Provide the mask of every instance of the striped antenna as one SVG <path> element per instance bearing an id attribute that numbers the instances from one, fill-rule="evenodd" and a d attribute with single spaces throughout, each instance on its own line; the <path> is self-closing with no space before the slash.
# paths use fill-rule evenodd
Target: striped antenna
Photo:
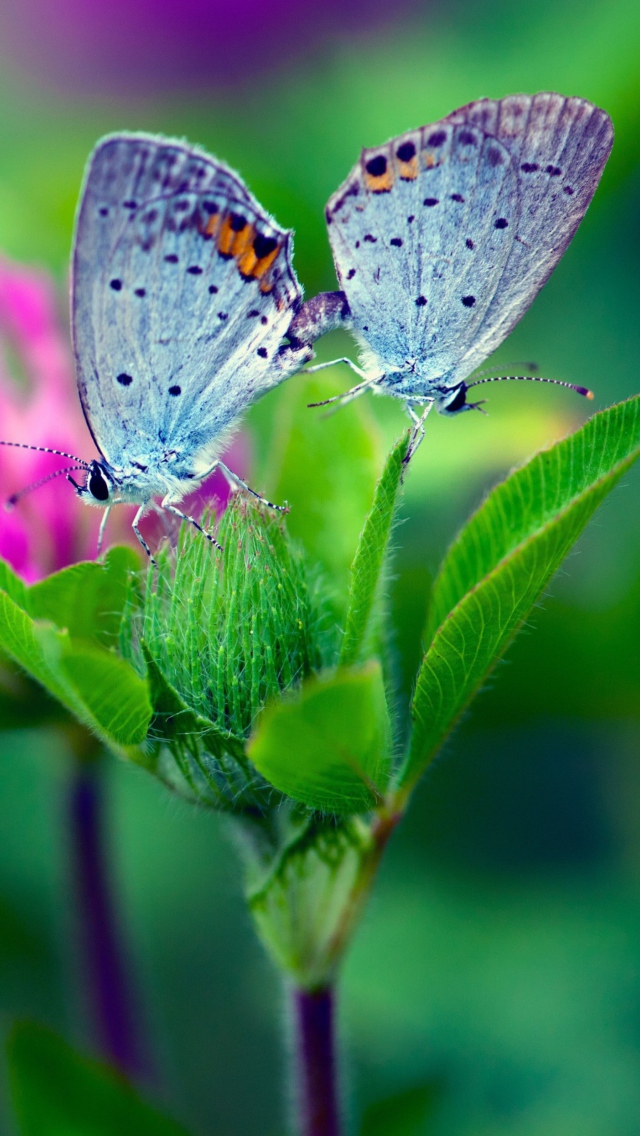
<path id="1" fill-rule="evenodd" d="M 525 369 L 528 371 L 535 371 L 539 369 L 537 363 L 532 361 L 513 360 L 502 363 L 504 367 Z M 494 376 L 496 371 L 496 367 L 492 367 L 474 371 L 474 375 L 479 378 L 485 376 Z"/>
<path id="2" fill-rule="evenodd" d="M 78 457 L 59 450 L 46 447 L 32 445 L 5 441 L 0 441 L 0 445 L 17 448 L 21 448 L 32 451 L 50 454 L 57 456 L 61 456 L 78 463 L 78 468 L 88 471 L 91 466 Z"/>
<path id="3" fill-rule="evenodd" d="M 575 391 L 590 400 L 594 399 L 594 393 L 589 389 L 578 385 L 563 381 L 535 376 L 496 376 L 494 377 L 484 378 L 465 385 L 467 389 L 487 383 L 498 381 L 529 381 L 546 383 L 561 386 Z"/>
<path id="4" fill-rule="evenodd" d="M 9 497 L 5 504 L 5 508 L 9 511 L 14 508 L 21 499 L 28 494 L 61 475 L 66 474 L 85 469 L 85 466 L 71 466 L 55 471 L 20 490 Z"/>

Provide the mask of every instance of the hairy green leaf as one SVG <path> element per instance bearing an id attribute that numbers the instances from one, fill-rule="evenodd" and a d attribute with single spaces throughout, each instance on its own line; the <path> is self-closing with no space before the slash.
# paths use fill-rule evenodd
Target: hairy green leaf
<path id="1" fill-rule="evenodd" d="M 83 705 L 100 728 L 120 745 L 130 746 L 142 743 L 145 739 L 152 715 L 147 683 L 139 677 L 129 664 L 114 654 L 96 647 L 83 649 L 72 645 L 63 654 L 60 661 L 61 668 Z"/>
<path id="2" fill-rule="evenodd" d="M 303 686 L 299 696 L 272 703 L 259 718 L 257 727 L 248 745 L 248 754 L 256 767 L 268 781 L 285 794 L 313 808 L 344 815 L 367 811 L 381 800 L 388 782 L 390 765 L 390 736 L 388 715 L 380 664 L 371 661 L 365 666 L 309 679 Z"/>
<path id="3" fill-rule="evenodd" d="M 365 642 L 379 590 L 392 524 L 400 490 L 404 459 L 408 443 L 408 436 L 404 435 L 399 441 L 389 455 L 385 468 L 376 488 L 373 504 L 365 522 L 352 567 L 352 579 L 345 631 L 340 651 L 340 666 L 349 666 L 357 662 Z"/>
<path id="4" fill-rule="evenodd" d="M 16 575 L 6 561 L 0 559 L 0 589 L 8 595 L 19 606 L 26 610 L 26 603 L 27 587 L 19 576 Z"/>
<path id="5" fill-rule="evenodd" d="M 429 627 L 430 643 L 419 673 L 413 703 L 413 730 L 409 753 L 399 781 L 405 795 L 414 785 L 515 634 L 599 504 L 640 454 L 640 395 L 594 416 L 586 425 L 566 439 L 538 455 L 498 486 L 466 525 L 448 553 L 434 587 Z"/>
<path id="6" fill-rule="evenodd" d="M 12 1102 L 21 1136 L 187 1136 L 186 1129 L 141 1098 L 136 1090 L 123 1077 L 110 1067 L 80 1055 L 51 1030 L 35 1023 L 23 1022 L 14 1026 L 8 1042 L 9 1076 Z"/>
<path id="7" fill-rule="evenodd" d="M 33 618 L 50 621 L 60 628 L 66 629 L 71 637 L 90 640 L 95 639 L 107 645 L 116 643 L 131 573 L 139 570 L 139 561 L 132 549 L 121 546 L 110 549 L 103 564 L 95 562 L 80 562 L 53 574 L 27 590 L 25 608 Z"/>
<path id="8" fill-rule="evenodd" d="M 0 648 L 4 651 L 81 722 L 100 735 L 106 743 L 117 747 L 133 745 L 143 739 L 152 714 L 145 683 L 136 674 L 131 666 L 110 652 L 97 646 L 90 648 L 76 645 L 66 632 L 34 620 L 4 593 L 0 591 Z"/>

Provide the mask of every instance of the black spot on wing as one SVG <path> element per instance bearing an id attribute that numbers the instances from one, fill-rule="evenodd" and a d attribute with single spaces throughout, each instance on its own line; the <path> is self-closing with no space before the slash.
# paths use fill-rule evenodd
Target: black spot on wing
<path id="1" fill-rule="evenodd" d="M 387 158 L 383 155 L 378 155 L 368 160 L 365 167 L 368 174 L 373 177 L 379 177 L 385 174 L 387 167 Z"/>
<path id="2" fill-rule="evenodd" d="M 123 372 L 116 376 L 116 380 L 121 386 L 127 387 L 131 384 L 133 380 L 132 376 L 128 374 Z"/>
<path id="3" fill-rule="evenodd" d="M 397 158 L 402 162 L 410 162 L 415 155 L 416 148 L 413 142 L 408 141 L 401 144 L 396 151 Z"/>
<path id="4" fill-rule="evenodd" d="M 262 234 L 257 234 L 253 242 L 253 249 L 257 258 L 262 259 L 272 253 L 277 246 L 277 239 L 273 237 L 269 237 Z"/>
<path id="5" fill-rule="evenodd" d="M 474 306 L 476 302 L 476 298 L 472 295 L 466 295 L 462 297 L 462 304 L 466 307 L 470 308 Z"/>

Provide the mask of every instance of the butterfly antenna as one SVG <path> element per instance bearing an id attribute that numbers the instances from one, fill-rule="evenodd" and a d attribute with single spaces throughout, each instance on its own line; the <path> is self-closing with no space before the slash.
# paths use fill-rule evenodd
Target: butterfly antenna
<path id="1" fill-rule="evenodd" d="M 11 510 L 16 506 L 20 499 L 52 480 L 64 474 L 68 475 L 73 472 L 84 469 L 86 467 L 73 466 L 55 471 L 20 490 L 8 498 L 5 504 L 6 510 Z"/>
<path id="2" fill-rule="evenodd" d="M 61 456 L 78 463 L 78 468 L 88 471 L 90 468 L 89 464 L 85 462 L 80 458 L 75 455 L 47 447 L 4 441 L 0 441 L 0 445 L 16 448 L 21 448 L 32 451 L 50 454 L 57 456 Z"/>
<path id="3" fill-rule="evenodd" d="M 531 361 L 514 360 L 504 362 L 503 367 L 518 368 L 529 371 L 535 371 L 539 369 L 538 363 Z M 486 376 L 495 377 L 495 368 L 485 368 L 474 372 L 478 378 Z"/>
<path id="4" fill-rule="evenodd" d="M 590 400 L 594 399 L 594 394 L 589 388 L 563 381 L 535 376 L 495 376 L 493 377 L 485 378 L 466 384 L 468 389 L 474 386 L 496 381 L 529 381 L 546 383 L 561 386 L 575 391 L 584 397 Z"/>

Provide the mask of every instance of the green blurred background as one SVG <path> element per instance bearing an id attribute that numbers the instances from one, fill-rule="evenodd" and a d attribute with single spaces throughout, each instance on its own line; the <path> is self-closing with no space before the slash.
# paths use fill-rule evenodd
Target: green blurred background
<path id="1" fill-rule="evenodd" d="M 631 1136 L 640 1126 L 640 479 L 636 469 L 607 503 L 419 792 L 404 827 L 397 833 L 344 973 L 341 1024 L 354 1111 L 384 1095 L 431 1078 L 444 1086 L 431 1131 L 452 1136 Z M 593 387 L 600 408 L 636 392 L 640 337 L 640 7 L 636 0 L 543 0 L 528 5 L 498 0 L 382 4 L 193 0 L 186 4 L 136 0 L 100 7 L 96 0 L 4 0 L 0 21 L 0 253 L 54 272 L 64 301 L 72 220 L 84 161 L 97 136 L 113 128 L 146 129 L 189 137 L 239 169 L 263 204 L 296 232 L 296 267 L 308 293 L 336 286 L 323 220 L 323 206 L 365 146 L 434 119 L 473 98 L 547 89 L 588 97 L 611 112 L 616 129 L 615 149 L 587 219 L 549 284 L 497 358 L 536 360 L 543 374 Z M 240 898 L 239 870 L 222 823 L 175 800 L 141 771 L 111 762 L 107 777 L 113 866 L 159 1071 L 155 1094 L 193 1130 L 235 1136 L 283 1133 L 282 991 L 256 941 Z M 86 1023 L 66 948 L 72 919 L 63 802 L 68 759 L 56 737 L 35 732 L 4 733 L 0 745 L 0 1016 L 5 1028 L 16 1015 L 33 1015 L 86 1045 Z M 428 583 L 457 527 L 490 486 L 513 465 L 583 420 L 586 406 L 561 389 L 503 384 L 490 389 L 489 414 L 433 422 L 408 478 L 391 592 L 401 684 L 407 697 L 419 655 Z M 371 412 L 389 443 L 403 425 L 402 412 L 387 399 L 371 399 Z M 262 440 L 280 391 L 249 418 L 258 464 Z M 347 336 L 321 346 L 324 359 L 351 347 Z"/>

